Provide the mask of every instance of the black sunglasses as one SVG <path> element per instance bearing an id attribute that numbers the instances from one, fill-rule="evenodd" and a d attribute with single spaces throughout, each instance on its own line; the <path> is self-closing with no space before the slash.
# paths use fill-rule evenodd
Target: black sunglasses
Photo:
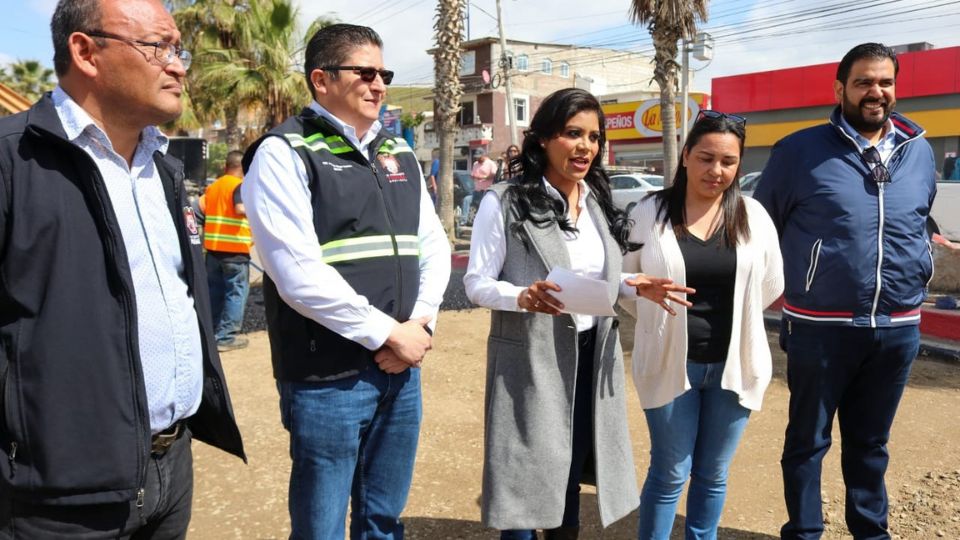
<path id="1" fill-rule="evenodd" d="M 374 67 L 364 66 L 327 66 L 319 68 L 325 71 L 352 71 L 359 74 L 361 80 L 368 83 L 373 83 L 378 74 L 382 78 L 384 85 L 390 85 L 394 76 L 394 72 L 390 70 L 378 69 Z"/>
<path id="2" fill-rule="evenodd" d="M 741 125 L 745 125 L 747 121 L 745 117 L 733 114 L 724 113 L 719 111 L 703 109 L 699 111 L 696 121 L 703 119 L 701 118 L 722 119 L 727 119 Z"/>
<path id="3" fill-rule="evenodd" d="M 877 183 L 889 183 L 891 179 L 888 168 L 882 163 L 882 160 L 879 151 L 874 147 L 872 146 L 863 151 L 863 157 L 866 162 L 872 166 L 871 173 L 872 179 Z"/>

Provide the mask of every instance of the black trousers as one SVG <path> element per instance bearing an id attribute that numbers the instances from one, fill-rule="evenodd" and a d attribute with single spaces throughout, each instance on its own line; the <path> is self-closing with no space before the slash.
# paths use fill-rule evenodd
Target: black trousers
<path id="1" fill-rule="evenodd" d="M 137 507 L 137 501 L 84 505 L 58 505 L 34 504 L 12 499 L 9 493 L 0 492 L 0 539 L 152 539 L 161 540 L 186 538 L 191 512 L 193 477 L 191 438 L 188 430 L 161 456 L 153 456 L 149 459 L 142 506 Z"/>

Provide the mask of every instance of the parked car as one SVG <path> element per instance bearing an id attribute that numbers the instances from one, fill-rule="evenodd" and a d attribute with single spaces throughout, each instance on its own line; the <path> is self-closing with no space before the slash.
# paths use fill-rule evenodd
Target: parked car
<path id="1" fill-rule="evenodd" d="M 761 174 L 760 170 L 755 172 L 751 172 L 744 175 L 740 178 L 740 188 L 743 195 L 746 196 L 751 197 L 761 178 Z"/>
<path id="2" fill-rule="evenodd" d="M 663 176 L 659 175 L 636 173 L 622 173 L 610 176 L 612 192 L 613 204 L 625 210 L 628 214 L 633 206 L 645 195 L 649 192 L 663 188 Z"/>

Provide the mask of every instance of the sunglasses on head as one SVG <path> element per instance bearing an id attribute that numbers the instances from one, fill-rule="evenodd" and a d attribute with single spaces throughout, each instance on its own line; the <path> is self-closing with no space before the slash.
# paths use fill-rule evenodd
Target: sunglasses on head
<path id="1" fill-rule="evenodd" d="M 325 71 L 352 71 L 359 74 L 361 80 L 368 83 L 373 83 L 378 74 L 382 78 L 384 85 L 390 85 L 394 76 L 394 72 L 390 70 L 380 69 L 368 66 L 328 66 L 319 68 Z"/>
<path id="2" fill-rule="evenodd" d="M 729 114 L 718 111 L 705 109 L 699 111 L 696 121 L 698 121 L 704 118 L 719 119 L 727 119 L 741 125 L 745 125 L 747 121 L 745 117 L 733 114 Z"/>

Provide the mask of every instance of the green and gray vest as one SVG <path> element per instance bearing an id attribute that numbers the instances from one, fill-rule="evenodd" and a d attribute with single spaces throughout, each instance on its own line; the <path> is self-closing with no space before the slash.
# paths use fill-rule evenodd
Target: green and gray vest
<path id="1" fill-rule="evenodd" d="M 412 150 L 403 139 L 378 135 L 370 145 L 369 160 L 344 138 L 338 129 L 310 109 L 305 109 L 300 116 L 290 118 L 251 146 L 244 157 L 245 170 L 265 137 L 280 137 L 289 144 L 305 163 L 313 211 L 313 224 L 323 251 L 323 261 L 334 267 L 357 293 L 366 297 L 372 305 L 401 322 L 408 321 L 419 291 L 419 240 L 418 236 L 421 177 L 419 165 Z M 265 275 L 263 288 L 274 375 L 280 381 L 314 381 L 333 378 L 373 367 L 373 353 L 364 347 L 299 314 L 281 299 L 269 275 Z"/>

